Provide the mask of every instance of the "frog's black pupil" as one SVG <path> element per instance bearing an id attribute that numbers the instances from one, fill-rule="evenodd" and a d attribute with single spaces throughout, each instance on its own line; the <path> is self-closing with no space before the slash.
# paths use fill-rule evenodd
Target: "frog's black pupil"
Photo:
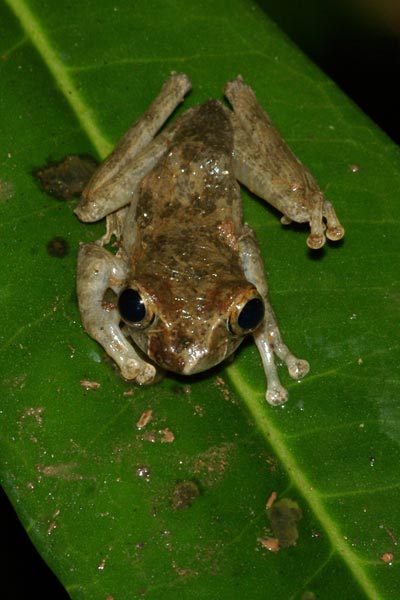
<path id="1" fill-rule="evenodd" d="M 253 298 L 246 303 L 242 309 L 238 317 L 238 324 L 241 329 L 246 330 L 251 330 L 256 328 L 261 322 L 264 316 L 264 305 L 261 299 L 257 298 Z"/>
<path id="2" fill-rule="evenodd" d="M 123 320 L 133 323 L 140 323 L 145 318 L 146 312 L 144 303 L 139 293 L 135 290 L 128 288 L 121 293 L 118 300 L 118 309 Z"/>

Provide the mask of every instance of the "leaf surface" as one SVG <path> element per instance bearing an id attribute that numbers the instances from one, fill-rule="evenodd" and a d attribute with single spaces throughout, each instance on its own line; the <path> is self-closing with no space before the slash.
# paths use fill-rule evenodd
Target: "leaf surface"
<path id="1" fill-rule="evenodd" d="M 400 456 L 399 360 L 398 191 L 400 182 L 398 149 L 357 110 L 334 85 L 299 53 L 252 1 L 232 0 L 228 13 L 223 1 L 181 2 L 64 2 L 8 0 L 0 6 L 1 81 L 0 108 L 2 151 L 0 163 L 1 259 L 1 480 L 28 532 L 73 599 L 194 598 L 304 599 L 340 597 L 390 599 L 400 590 L 396 540 L 400 534 L 398 465 Z M 272 301 L 286 341 L 295 352 L 311 361 L 311 374 L 299 384 L 279 372 L 291 395 L 285 407 L 272 409 L 264 402 L 265 382 L 259 357 L 254 346 L 247 344 L 228 367 L 185 380 L 171 376 L 150 388 L 139 388 L 122 381 L 97 344 L 81 329 L 75 291 L 76 254 L 79 242 L 98 239 L 105 224 L 83 225 L 73 215 L 74 202 L 59 202 L 42 193 L 32 175 L 34 169 L 68 154 L 90 154 L 103 158 L 134 119 L 142 113 L 172 69 L 186 71 L 194 85 L 185 107 L 221 95 L 224 82 L 241 72 L 296 153 L 308 165 L 335 206 L 346 229 L 345 242 L 312 256 L 305 247 L 306 229 L 280 226 L 277 213 L 243 191 L 246 219 L 256 231 L 265 261 Z M 273 491 L 298 503 L 302 511 L 297 545 L 269 553 L 260 542 L 272 536 L 264 505 Z M 48 244 L 57 237 L 64 239 L 68 253 L 62 258 L 53 256 Z M 137 425 L 141 415 L 151 408 L 153 420 L 140 430 Z M 98 390 L 88 390 L 79 383 L 84 379 L 101 383 Z"/>

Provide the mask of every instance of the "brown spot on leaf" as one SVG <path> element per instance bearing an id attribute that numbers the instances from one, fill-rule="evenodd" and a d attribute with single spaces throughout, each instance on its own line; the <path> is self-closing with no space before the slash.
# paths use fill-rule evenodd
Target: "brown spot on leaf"
<path id="1" fill-rule="evenodd" d="M 176 510 L 184 509 L 190 507 L 200 495 L 201 492 L 198 483 L 194 480 L 184 480 L 177 482 L 172 492 L 171 499 L 172 508 Z"/>
<path id="2" fill-rule="evenodd" d="M 89 391 L 90 390 L 95 391 L 99 389 L 101 385 L 99 382 L 90 380 L 80 380 L 80 385 Z"/>
<path id="3" fill-rule="evenodd" d="M 150 408 L 142 413 L 139 419 L 136 424 L 136 428 L 140 429 L 144 428 L 152 419 L 153 412 Z"/>
<path id="4" fill-rule="evenodd" d="M 394 554 L 390 552 L 384 552 L 380 557 L 380 559 L 384 562 L 388 564 L 392 564 L 394 559 Z"/>
<path id="5" fill-rule="evenodd" d="M 297 527 L 297 522 L 302 518 L 302 512 L 297 502 L 288 498 L 284 498 L 274 502 L 267 511 L 267 515 L 270 520 L 272 530 L 274 535 L 279 541 L 280 547 L 284 548 L 296 545 L 299 535 Z"/>
<path id="6" fill-rule="evenodd" d="M 35 178 L 39 181 L 41 187 L 46 193 L 59 199 L 66 200 L 80 195 L 86 186 L 97 167 L 97 163 L 93 158 L 86 156 L 69 155 L 61 161 L 57 163 L 49 164 L 42 168 L 37 169 L 34 173 Z"/>
<path id="7" fill-rule="evenodd" d="M 69 250 L 68 242 L 64 238 L 56 236 L 49 241 L 47 245 L 47 251 L 49 255 L 58 258 L 64 258 L 68 254 Z"/>
<path id="8" fill-rule="evenodd" d="M 280 547 L 279 544 L 279 540 L 276 538 L 267 538 L 265 539 L 259 538 L 259 541 L 263 547 L 269 551 L 274 552 L 278 552 Z"/>

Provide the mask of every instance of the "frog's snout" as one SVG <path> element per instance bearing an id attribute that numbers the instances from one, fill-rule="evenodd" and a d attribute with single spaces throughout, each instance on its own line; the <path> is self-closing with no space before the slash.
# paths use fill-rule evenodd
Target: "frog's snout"
<path id="1" fill-rule="evenodd" d="M 154 361 L 160 366 L 165 369 L 179 374 L 190 375 L 204 371 L 222 360 L 213 360 L 209 351 L 205 348 L 200 348 L 197 344 L 183 349 L 174 349 L 166 347 L 164 349 L 151 353 Z"/>
<path id="2" fill-rule="evenodd" d="M 221 362 L 232 351 L 226 343 L 219 344 L 215 346 L 191 340 L 179 345 L 163 344 L 161 348 L 158 344 L 149 347 L 149 355 L 158 365 L 167 370 L 180 374 L 187 375 L 191 375 L 205 371 Z"/>

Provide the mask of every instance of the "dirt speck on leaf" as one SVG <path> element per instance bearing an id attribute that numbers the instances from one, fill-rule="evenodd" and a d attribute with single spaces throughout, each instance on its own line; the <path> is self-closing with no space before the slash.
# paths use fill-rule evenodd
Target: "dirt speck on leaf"
<path id="1" fill-rule="evenodd" d="M 276 538 L 259 538 L 258 540 L 265 549 L 272 552 L 278 552 L 279 550 L 279 540 Z"/>
<path id="2" fill-rule="evenodd" d="M 297 522 L 302 518 L 302 512 L 297 502 L 288 498 L 284 498 L 274 502 L 267 510 L 267 515 L 270 520 L 272 530 L 274 535 L 279 541 L 280 548 L 285 548 L 296 545 L 299 535 L 297 527 Z"/>
<path id="3" fill-rule="evenodd" d="M 236 404 L 236 401 L 232 396 L 231 392 L 226 383 L 221 377 L 216 377 L 215 381 L 215 385 L 217 388 L 222 394 L 224 400 L 227 401 L 231 402 L 232 404 Z"/>
<path id="4" fill-rule="evenodd" d="M 88 380 L 80 380 L 80 385 L 86 389 L 88 391 L 90 390 L 95 391 L 99 389 L 101 385 L 99 382 Z"/>
<path id="5" fill-rule="evenodd" d="M 173 432 L 168 428 L 164 428 L 158 432 L 161 436 L 160 440 L 162 444 L 163 443 L 171 443 L 175 440 L 175 436 Z"/>
<path id="6" fill-rule="evenodd" d="M 136 423 L 136 428 L 140 429 L 144 428 L 152 419 L 153 414 L 153 410 L 149 409 L 142 413 L 139 419 Z"/>
<path id="7" fill-rule="evenodd" d="M 5 181 L 0 180 L 0 202 L 4 202 L 10 200 L 14 195 L 14 187 L 12 183 Z"/>
<path id="8" fill-rule="evenodd" d="M 75 471 L 78 466 L 76 463 L 56 463 L 58 464 L 48 465 L 38 464 L 36 467 L 39 475 L 43 475 L 47 477 L 56 478 L 66 481 L 71 481 L 82 480 L 83 476 Z"/>
<path id="9" fill-rule="evenodd" d="M 269 510 L 277 499 L 277 493 L 274 491 L 273 491 L 267 500 L 266 505 L 266 509 Z"/>
<path id="10" fill-rule="evenodd" d="M 35 177 L 39 182 L 43 190 L 50 195 L 62 200 L 66 200 L 80 195 L 97 167 L 97 163 L 91 157 L 70 155 L 60 162 L 52 164 L 51 163 L 44 167 L 38 169 L 33 173 Z"/>
<path id="11" fill-rule="evenodd" d="M 233 443 L 223 443 L 218 446 L 212 446 L 205 451 L 199 454 L 193 459 L 192 468 L 193 472 L 201 476 L 201 479 L 209 485 L 217 483 L 221 480 L 225 472 L 229 465 L 229 458 L 233 451 L 234 445 Z"/>
<path id="12" fill-rule="evenodd" d="M 186 578 L 196 576 L 200 573 L 197 573 L 199 572 L 189 568 L 183 568 L 177 565 L 176 561 L 172 561 L 172 566 L 174 570 L 180 577 L 184 577 Z"/>
<path id="13" fill-rule="evenodd" d="M 201 492 L 199 485 L 195 480 L 183 480 L 177 482 L 174 487 L 172 491 L 171 498 L 171 505 L 174 510 L 179 510 L 189 508 L 197 499 L 200 496 Z"/>
<path id="14" fill-rule="evenodd" d="M 382 561 L 387 564 L 391 565 L 393 563 L 394 559 L 394 554 L 390 552 L 384 552 L 380 557 L 381 561 Z"/>
<path id="15" fill-rule="evenodd" d="M 29 407 L 24 410 L 21 415 L 17 425 L 22 426 L 26 420 L 33 420 L 34 423 L 39 426 L 42 426 L 43 422 L 43 414 L 45 409 L 42 405 L 38 407 Z"/>
<path id="16" fill-rule="evenodd" d="M 137 435 L 137 438 L 143 441 L 154 443 L 171 443 L 175 440 L 175 436 L 173 432 L 168 428 L 157 430 L 149 430 L 144 432 Z"/>
<path id="17" fill-rule="evenodd" d="M 67 241 L 63 237 L 56 236 L 50 240 L 47 244 L 47 251 L 50 256 L 57 258 L 63 258 L 68 255 L 69 251 L 69 246 Z"/>
<path id="18" fill-rule="evenodd" d="M 310 591 L 305 591 L 301 597 L 301 600 L 316 600 L 316 596 L 314 592 Z"/>

